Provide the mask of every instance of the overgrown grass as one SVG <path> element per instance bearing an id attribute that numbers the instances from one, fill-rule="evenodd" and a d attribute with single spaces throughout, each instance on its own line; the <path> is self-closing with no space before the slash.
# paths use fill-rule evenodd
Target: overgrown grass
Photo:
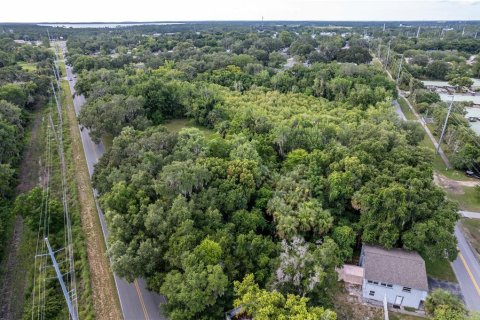
<path id="1" fill-rule="evenodd" d="M 31 276 L 32 268 L 32 262 L 35 251 L 36 240 L 37 234 L 28 228 L 29 227 L 24 225 L 17 254 L 17 261 L 12 283 L 16 284 L 13 288 L 12 296 L 16 298 L 16 303 L 12 307 L 12 314 L 15 319 L 20 319 L 22 315 L 25 302 L 26 292 L 27 288 L 31 288 L 31 286 L 26 279 L 25 275 L 28 274 Z"/>
<path id="2" fill-rule="evenodd" d="M 59 45 L 57 46 L 56 44 L 51 47 L 51 48 L 53 51 L 57 53 L 59 59 L 63 61 L 64 57 L 61 49 Z M 67 75 L 65 63 L 57 62 L 59 69 L 60 69 L 61 77 L 65 77 Z"/>
<path id="3" fill-rule="evenodd" d="M 39 135 L 41 141 L 46 141 L 47 134 L 46 130 L 49 114 L 54 122 L 57 135 L 58 136 L 61 129 L 63 133 L 63 148 L 66 166 L 67 198 L 71 221 L 74 253 L 75 265 L 76 289 L 79 310 L 79 317 L 83 319 L 94 319 L 95 316 L 93 308 L 91 283 L 84 235 L 81 227 L 80 210 L 75 179 L 75 172 L 76 168 L 73 164 L 73 156 L 69 131 L 68 121 L 66 121 L 66 109 L 62 108 L 63 127 L 58 126 L 60 122 L 55 103 L 50 103 L 43 112 L 44 124 L 41 129 Z M 61 201 L 62 195 L 62 174 L 60 157 L 57 147 L 58 141 L 54 139 L 52 133 L 52 145 L 51 149 L 52 159 L 52 166 L 50 176 L 50 198 Z M 24 309 L 24 315 L 29 316 L 32 307 L 30 295 L 33 288 L 33 267 L 31 257 L 30 258 L 30 268 L 29 283 L 27 293 L 27 303 Z M 54 234 L 50 234 L 49 238 L 55 247 L 54 250 L 59 249 L 59 239 L 64 239 L 65 229 Z M 66 304 L 61 300 L 61 310 L 58 317 L 68 318 L 68 314 Z M 46 288 L 57 290 L 59 286 L 58 282 L 48 280 Z M 56 254 L 59 261 L 65 260 L 64 250 Z M 65 106 L 65 90 L 63 90 L 62 99 L 62 106 Z M 57 292 L 60 296 L 50 296 L 50 300 L 57 298 L 61 299 L 61 294 Z M 49 270 L 48 277 L 54 277 L 53 270 Z M 37 239 L 35 234 L 32 239 Z M 67 270 L 62 269 L 62 272 L 67 272 Z M 62 268 L 67 264 L 63 264 Z"/>
<path id="4" fill-rule="evenodd" d="M 65 115 L 64 119 L 65 127 L 71 140 L 69 144 L 69 153 L 72 157 L 67 168 L 71 177 L 69 184 L 77 196 L 76 199 L 82 199 L 82 203 L 76 203 L 78 213 L 78 228 L 85 232 L 94 233 L 91 238 L 93 239 L 100 238 L 94 241 L 95 249 L 89 249 L 92 251 L 87 252 L 87 245 L 84 240 L 82 254 L 86 262 L 88 257 L 92 257 L 107 260 L 106 266 L 100 261 L 90 261 L 90 265 L 86 263 L 86 268 L 82 269 L 82 273 L 90 279 L 94 278 L 97 280 L 96 285 L 100 286 L 99 279 L 102 279 L 102 287 L 96 290 L 103 290 L 113 300 L 96 301 L 95 311 L 102 313 L 96 316 L 100 318 L 104 317 L 115 318 L 121 317 L 121 310 L 115 283 L 106 255 L 106 247 L 93 195 L 85 158 L 83 152 L 83 147 L 73 106 L 73 102 L 68 81 L 62 80 L 61 84 L 62 90 L 62 102 L 63 110 Z M 91 281 L 88 281 L 88 287 L 89 293 L 85 295 L 85 299 L 92 299 L 91 290 Z M 80 211 L 84 216 L 84 221 L 80 221 Z M 81 194 L 77 194 L 77 190 L 84 190 Z M 90 303 L 90 308 L 92 308 L 92 315 L 94 306 Z M 97 272 L 92 276 L 89 272 Z M 75 159 L 73 157 L 75 152 L 72 150 L 76 150 Z M 59 64 L 64 66 L 63 61 Z M 82 228 L 80 222 L 84 223 Z M 103 277 L 98 275 L 103 273 Z M 97 291 L 96 296 L 100 295 Z"/>
<path id="5" fill-rule="evenodd" d="M 212 138 L 216 133 L 212 130 L 202 126 L 195 124 L 192 120 L 186 119 L 172 119 L 174 120 L 170 120 L 163 124 L 169 131 L 174 132 L 179 132 L 181 129 L 186 128 L 196 128 L 200 130 L 205 136 L 207 138 Z"/>
<path id="6" fill-rule="evenodd" d="M 453 168 L 449 169 L 446 166 L 443 160 L 439 155 L 435 153 L 435 148 L 431 140 L 427 134 L 425 134 L 424 139 L 420 142 L 419 146 L 425 147 L 429 149 L 433 152 L 434 156 L 433 161 L 433 169 L 439 173 L 453 180 L 466 181 L 474 180 L 466 176 L 464 172 Z M 448 146 L 443 143 L 442 147 L 448 158 Z"/>
<path id="7" fill-rule="evenodd" d="M 438 258 L 433 260 L 425 259 L 426 269 L 428 276 L 436 279 L 443 280 L 456 283 L 457 281 L 456 277 L 448 260 L 444 258 Z"/>
<path id="8" fill-rule="evenodd" d="M 397 313 L 389 311 L 389 319 L 392 320 L 414 320 L 425 319 L 425 318 L 418 316 L 409 315 L 405 314 Z"/>
<path id="9" fill-rule="evenodd" d="M 399 104 L 402 111 L 407 119 L 408 120 L 417 120 L 415 116 L 409 107 L 407 103 L 403 97 L 399 97 L 397 101 L 398 101 Z"/>
<path id="10" fill-rule="evenodd" d="M 25 62 L 21 61 L 23 62 L 17 62 L 18 65 L 22 67 L 22 69 L 30 72 L 38 70 L 37 69 L 37 67 L 35 63 L 31 63 Z"/>
<path id="11" fill-rule="evenodd" d="M 32 264 L 35 254 L 36 233 L 35 233 L 22 223 L 20 235 L 16 252 L 10 252 L 10 254 L 15 254 L 14 269 L 10 270 L 8 276 L 11 284 L 10 289 L 10 301 L 15 302 L 10 307 L 11 316 L 15 319 L 21 319 L 23 314 L 26 297 L 27 288 L 32 286 L 30 274 L 33 272 Z M 22 163 L 19 167 L 26 166 L 29 170 L 28 175 L 21 177 L 29 181 L 18 181 L 19 184 L 24 183 L 28 185 L 38 183 L 39 171 L 39 158 L 42 154 L 43 139 L 40 133 L 36 134 L 36 139 L 34 142 L 32 132 L 34 124 L 34 119 L 37 114 L 40 118 L 44 113 L 43 107 L 39 107 L 28 118 L 33 119 L 25 129 L 26 134 L 22 143 L 25 146 L 22 154 Z M 16 218 L 10 212 L 14 205 L 14 199 L 11 199 L 5 212 L 6 216 L 2 217 L 4 225 L 8 222 L 8 227 L 0 237 L 4 236 L 9 241 L 13 238 L 14 226 L 16 223 Z M 0 270 L 0 283 L 4 281 L 3 277 L 6 270 Z M 41 125 L 36 130 L 41 131 Z M 27 152 L 31 152 L 30 156 Z"/>
<path id="12" fill-rule="evenodd" d="M 92 296 L 91 280 L 85 238 L 81 223 L 81 212 L 77 190 L 75 175 L 76 168 L 74 164 L 72 142 L 70 135 L 70 129 L 68 119 L 67 109 L 69 106 L 68 101 L 71 97 L 69 86 L 67 81 L 61 81 L 62 92 L 61 99 L 62 105 L 63 131 L 65 159 L 67 167 L 67 182 L 69 195 L 70 211 L 72 219 L 72 231 L 74 243 L 74 248 L 76 257 L 75 267 L 80 277 L 81 281 L 77 287 L 77 294 L 79 301 L 79 314 L 80 318 L 89 319 L 94 319 L 94 314 Z"/>
<path id="13" fill-rule="evenodd" d="M 480 212 L 480 197 L 474 187 L 463 187 L 464 194 L 460 194 L 451 192 L 447 192 L 448 197 L 453 200 L 458 201 L 460 209 L 468 211 Z"/>
<path id="14" fill-rule="evenodd" d="M 461 221 L 461 225 L 469 241 L 472 246 L 476 251 L 479 256 L 480 254 L 480 220 L 476 219 L 462 219 Z"/>

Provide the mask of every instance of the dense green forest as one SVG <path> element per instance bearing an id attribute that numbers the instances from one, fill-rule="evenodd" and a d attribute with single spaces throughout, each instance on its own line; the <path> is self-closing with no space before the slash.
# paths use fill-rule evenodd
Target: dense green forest
<path id="1" fill-rule="evenodd" d="M 256 319 L 336 319 L 335 295 L 341 290 L 335 269 L 346 263 L 355 263 L 363 243 L 418 251 L 426 260 L 444 257 L 453 262 L 457 255 L 454 227 L 458 219 L 457 207 L 433 181 L 433 152 L 424 146 L 424 130 L 418 123 L 400 120 L 391 102 L 398 97 L 396 85 L 385 71 L 392 74 L 418 110 L 433 117 L 433 130 L 439 133 L 448 107 L 422 85 L 420 79 L 446 80 L 460 87 L 472 86 L 463 78 L 478 77 L 480 64 L 478 57 L 480 42 L 472 37 L 478 26 L 466 24 L 468 37 L 460 37 L 462 29 L 454 24 L 444 35 L 442 23 L 432 23 L 416 38 L 417 26 L 382 25 L 375 23 L 314 24 L 306 23 L 207 23 L 98 29 L 49 28 L 50 36 L 67 41 L 67 61 L 78 76 L 76 90 L 88 99 L 78 118 L 95 142 L 104 141 L 108 149 L 95 167 L 93 182 L 109 227 L 108 248 L 113 270 L 124 279 L 146 278 L 149 289 L 164 295 L 169 319 L 220 319 L 233 307 Z M 37 188 L 13 202 L 25 132 L 31 110 L 48 100 L 54 54 L 44 47 L 18 43 L 12 40 L 40 41 L 47 47 L 46 27 L 15 25 L 3 27 L 0 42 L 0 245 L 4 245 L 13 214 L 27 212 L 25 223 L 34 227 L 43 193 Z M 456 169 L 468 169 L 480 163 L 480 155 L 464 117 L 466 104 L 456 104 L 445 142 L 456 148 L 451 160 Z M 55 282 L 49 283 L 52 300 L 47 317 L 60 319 L 65 313 Z M 430 297 L 428 315 L 435 315 L 432 305 L 448 305 L 441 293 Z M 52 221 L 52 232 L 62 236 L 61 221 Z M 60 202 L 52 200 L 52 212 L 61 214 Z M 94 317 L 90 306 L 84 306 L 87 317 Z M 465 315 L 465 309 L 458 307 L 454 311 Z M 82 256 L 82 268 L 86 268 L 86 257 Z"/>
<path id="2" fill-rule="evenodd" d="M 48 100 L 50 84 L 51 65 L 53 53 L 42 47 L 16 44 L 11 37 L 0 35 L 0 258 L 2 258 L 6 237 L 10 234 L 9 230 L 12 222 L 11 202 L 15 195 L 14 189 L 18 181 L 18 166 L 20 162 L 24 145 L 25 130 L 30 118 L 31 111 Z"/>
<path id="3" fill-rule="evenodd" d="M 363 242 L 415 250 L 425 257 L 433 258 L 445 255 L 452 260 L 457 256 L 453 228 L 458 218 L 456 205 L 445 198 L 444 192 L 432 183 L 432 152 L 418 145 L 423 139 L 423 131 L 417 124 L 399 121 L 391 103 L 397 94 L 394 82 L 390 81 L 379 64 L 373 63 L 368 41 L 355 34 L 348 36 L 311 36 L 310 31 L 272 30 L 260 33 L 240 28 L 234 31 L 187 32 L 146 36 L 133 33 L 115 37 L 99 34 L 92 39 L 81 35 L 68 37 L 69 63 L 80 73 L 76 89 L 87 97 L 87 105 L 80 114 L 80 120 L 96 140 L 113 137 L 112 145 L 96 167 L 93 179 L 108 221 L 110 254 L 115 272 L 129 280 L 145 276 L 151 289 L 166 295 L 168 315 L 173 319 L 200 319 L 219 318 L 233 306 L 262 304 L 269 299 L 278 299 L 277 312 L 285 312 L 283 299 L 293 299 L 305 317 L 333 319 L 335 315 L 324 309 L 308 309 L 314 306 L 332 308 L 337 279 L 335 268 L 352 259 Z M 168 122 L 175 119 L 187 119 L 187 126 L 179 130 L 168 130 Z M 265 317 L 264 310 L 252 308 L 247 313 Z M 289 67 L 287 62 L 292 56 L 296 63 Z"/>

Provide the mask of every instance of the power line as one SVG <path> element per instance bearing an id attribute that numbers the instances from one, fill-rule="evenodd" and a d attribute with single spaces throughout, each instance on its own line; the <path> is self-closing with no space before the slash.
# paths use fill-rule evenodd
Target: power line
<path id="1" fill-rule="evenodd" d="M 443 127 L 438 143 L 436 150 L 437 155 L 439 152 L 440 147 L 443 139 L 446 128 L 447 127 L 448 119 L 450 115 L 453 104 L 454 98 L 454 96 L 452 96 L 452 100 L 449 106 L 447 114 Z"/>
<path id="2" fill-rule="evenodd" d="M 402 67 L 403 59 L 404 55 L 402 54 L 401 53 L 400 65 L 399 67 L 397 76 L 396 83 L 398 85 L 399 80 Z"/>
<path id="3" fill-rule="evenodd" d="M 70 316 L 71 316 L 72 320 L 78 320 L 77 315 L 70 299 L 70 297 L 65 285 L 63 278 L 51 247 L 47 237 L 46 236 L 45 240 L 48 250 L 50 256 L 58 279 L 60 283 L 61 288 L 66 301 Z"/>

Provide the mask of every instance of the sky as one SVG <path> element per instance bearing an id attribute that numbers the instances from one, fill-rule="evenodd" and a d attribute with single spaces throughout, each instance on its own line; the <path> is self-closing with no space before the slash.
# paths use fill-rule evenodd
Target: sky
<path id="1" fill-rule="evenodd" d="M 480 20 L 480 0 L 368 0 L 220 0 L 85 0 L 77 1 L 55 0 L 2 0 L 0 7 L 0 22 L 101 22 L 144 21 L 235 20 L 261 20 L 263 15 L 265 20 L 367 21 L 410 20 Z"/>

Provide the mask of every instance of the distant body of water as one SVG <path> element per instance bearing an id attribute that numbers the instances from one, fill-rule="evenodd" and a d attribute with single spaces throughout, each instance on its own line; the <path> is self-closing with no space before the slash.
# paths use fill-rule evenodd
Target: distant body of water
<path id="1" fill-rule="evenodd" d="M 51 23 L 37 24 L 40 26 L 58 27 L 67 28 L 107 28 L 128 27 L 134 26 L 155 25 L 170 25 L 183 24 L 185 23 L 167 22 L 164 23 L 160 22 L 152 22 L 148 23 Z"/>
<path id="2" fill-rule="evenodd" d="M 480 108 L 471 108 L 467 107 L 466 109 L 467 113 L 466 117 L 476 117 L 480 118 Z M 478 122 L 471 122 L 470 125 L 471 129 L 473 129 L 479 136 L 480 134 L 480 122 L 476 121 Z"/>

